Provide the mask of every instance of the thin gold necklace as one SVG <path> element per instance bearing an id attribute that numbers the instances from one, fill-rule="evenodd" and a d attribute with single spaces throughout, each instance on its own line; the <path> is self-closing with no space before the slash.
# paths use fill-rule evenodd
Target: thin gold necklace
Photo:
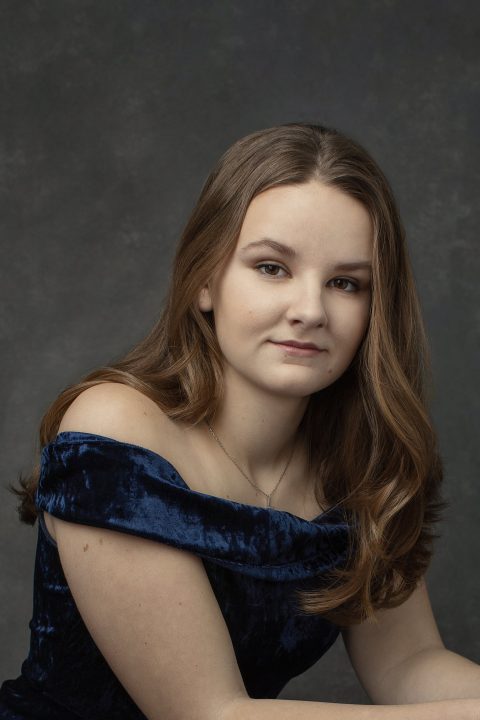
<path id="1" fill-rule="evenodd" d="M 226 449 L 207 420 L 205 421 L 210 433 L 223 451 L 240 472 L 254 488 L 264 495 L 267 499 L 267 503 L 266 507 L 271 507 L 271 498 L 278 487 L 286 472 L 292 459 L 296 443 L 293 443 L 292 450 L 286 465 L 277 482 L 273 490 L 269 493 L 265 492 L 255 484 L 252 480 L 243 470 L 235 459 L 230 454 Z"/>

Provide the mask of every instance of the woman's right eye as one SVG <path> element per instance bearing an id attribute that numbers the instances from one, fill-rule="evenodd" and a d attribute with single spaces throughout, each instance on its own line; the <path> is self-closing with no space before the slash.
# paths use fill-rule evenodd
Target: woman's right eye
<path id="1" fill-rule="evenodd" d="M 275 263 L 261 263 L 256 265 L 256 269 L 258 269 L 261 274 L 270 276 L 277 277 L 280 271 L 286 272 L 283 267 Z"/>

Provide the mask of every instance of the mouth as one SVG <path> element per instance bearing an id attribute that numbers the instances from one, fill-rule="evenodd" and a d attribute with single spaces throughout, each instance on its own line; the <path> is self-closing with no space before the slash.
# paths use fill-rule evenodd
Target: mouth
<path id="1" fill-rule="evenodd" d="M 294 347 L 303 348 L 307 349 L 322 350 L 322 348 L 319 348 L 316 344 L 307 342 L 302 342 L 294 340 L 286 340 L 282 341 L 271 341 L 277 344 L 286 345 Z"/>
<path id="2" fill-rule="evenodd" d="M 313 356 L 325 351 L 325 350 L 312 343 L 303 343 L 298 341 L 288 340 L 283 341 L 269 341 L 290 354 L 293 354 L 303 356 Z"/>

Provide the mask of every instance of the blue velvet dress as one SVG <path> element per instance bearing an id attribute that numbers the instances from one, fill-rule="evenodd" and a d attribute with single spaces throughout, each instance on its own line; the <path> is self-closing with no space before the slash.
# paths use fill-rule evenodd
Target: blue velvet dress
<path id="1" fill-rule="evenodd" d="M 331 508 L 309 522 L 285 511 L 248 505 L 191 490 L 168 460 L 146 448 L 94 434 L 64 431 L 41 451 L 41 471 L 36 499 L 39 515 L 30 652 L 17 679 L 5 681 L 0 690 L 0 719 L 5 720 L 63 720 L 81 718 L 92 720 L 139 720 L 145 717 L 120 684 L 96 646 L 79 613 L 63 572 L 56 544 L 45 527 L 42 510 L 69 521 L 137 535 L 187 550 L 200 556 L 227 625 L 248 695 L 254 698 L 274 698 L 291 678 L 303 672 L 319 659 L 336 639 L 340 628 L 318 615 L 303 614 L 296 601 L 295 589 L 314 589 L 327 579 L 328 571 L 345 562 L 353 529 L 339 507 Z"/>

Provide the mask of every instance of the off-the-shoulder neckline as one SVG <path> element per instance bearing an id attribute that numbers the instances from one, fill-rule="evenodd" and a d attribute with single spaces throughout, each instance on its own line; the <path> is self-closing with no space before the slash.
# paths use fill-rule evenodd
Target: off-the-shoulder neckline
<path id="1" fill-rule="evenodd" d="M 117 444 L 137 449 L 159 461 L 170 469 L 180 481 L 188 491 L 211 498 L 219 502 L 228 504 L 250 512 L 254 511 L 263 512 L 270 514 L 279 514 L 276 516 L 290 516 L 296 520 L 302 522 L 318 524 L 330 516 L 336 516 L 342 509 L 340 505 L 333 505 L 323 511 L 318 515 L 311 519 L 303 518 L 288 511 L 282 510 L 275 508 L 270 508 L 239 502 L 218 496 L 211 495 L 207 493 L 202 493 L 189 487 L 187 483 L 173 464 L 159 453 L 144 446 L 95 433 L 80 431 L 62 431 L 47 445 L 53 445 L 59 442 L 76 440 L 83 441 L 87 438 L 96 440 L 100 442 Z"/>

